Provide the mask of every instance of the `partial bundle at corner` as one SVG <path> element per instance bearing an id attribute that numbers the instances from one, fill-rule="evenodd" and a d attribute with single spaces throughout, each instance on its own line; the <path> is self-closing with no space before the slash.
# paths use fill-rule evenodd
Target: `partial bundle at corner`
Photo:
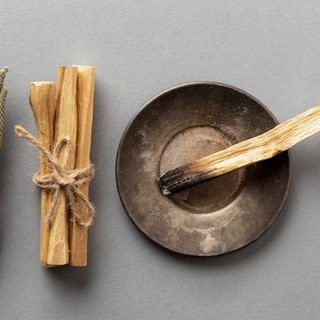
<path id="1" fill-rule="evenodd" d="M 32 82 L 30 88 L 30 103 L 34 116 L 38 133 L 38 140 L 20 126 L 16 126 L 16 133 L 21 137 L 29 141 L 40 150 L 40 171 L 33 176 L 33 182 L 42 189 L 41 202 L 40 263 L 47 267 L 69 264 L 75 266 L 87 266 L 87 252 L 88 228 L 93 222 L 95 211 L 88 197 L 89 193 L 89 184 L 94 174 L 94 168 L 90 161 L 95 75 L 95 68 L 91 66 L 64 66 L 58 68 L 58 76 L 57 85 L 53 82 Z"/>
<path id="2" fill-rule="evenodd" d="M 7 88 L 3 86 L 5 76 L 9 69 L 6 67 L 5 67 L 0 70 L 0 148 L 3 143 L 4 139 L 4 111 L 5 101 L 7 94 Z"/>

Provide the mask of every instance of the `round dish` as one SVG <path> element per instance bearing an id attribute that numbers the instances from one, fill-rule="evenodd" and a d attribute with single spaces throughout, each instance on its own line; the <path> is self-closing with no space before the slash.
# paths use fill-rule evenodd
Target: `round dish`
<path id="1" fill-rule="evenodd" d="M 272 225 L 279 213 L 287 196 L 290 177 L 290 162 L 289 153 L 285 152 L 269 160 L 264 161 L 213 179 L 168 197 L 162 194 L 158 185 L 159 176 L 168 170 L 227 147 L 233 144 L 260 134 L 275 126 L 277 121 L 264 105 L 246 92 L 225 84 L 202 82 L 179 85 L 160 94 L 147 103 L 133 118 L 126 128 L 119 145 L 116 162 L 116 175 L 118 191 L 123 205 L 128 215 L 137 227 L 149 238 L 165 248 L 182 254 L 200 256 L 211 256 L 223 254 L 242 248 L 257 239 Z"/>

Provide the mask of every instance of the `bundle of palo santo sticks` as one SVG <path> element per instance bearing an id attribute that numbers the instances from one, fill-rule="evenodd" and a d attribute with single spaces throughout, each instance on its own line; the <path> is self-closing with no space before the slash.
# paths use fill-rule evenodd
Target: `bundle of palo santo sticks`
<path id="1" fill-rule="evenodd" d="M 68 264 L 75 266 L 87 266 L 87 251 L 88 227 L 92 224 L 94 216 L 94 209 L 88 198 L 89 184 L 94 172 L 90 159 L 91 140 L 95 75 L 95 68 L 91 66 L 60 66 L 58 70 L 57 85 L 53 82 L 32 82 L 30 88 L 30 103 L 34 116 L 38 133 L 38 139 L 34 138 L 31 134 L 20 126 L 16 126 L 16 133 L 36 146 L 40 151 L 40 171 L 34 175 L 33 181 L 36 185 L 42 188 L 41 199 L 40 261 L 43 266 L 50 267 Z"/>

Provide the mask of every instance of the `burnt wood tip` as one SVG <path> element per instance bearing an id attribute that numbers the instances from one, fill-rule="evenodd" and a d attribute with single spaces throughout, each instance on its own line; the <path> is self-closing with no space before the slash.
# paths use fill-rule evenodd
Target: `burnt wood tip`
<path id="1" fill-rule="evenodd" d="M 160 189 L 164 195 L 170 195 L 178 192 L 200 183 L 204 182 L 213 177 L 209 173 L 204 170 L 195 170 L 191 164 L 185 165 L 168 171 L 160 177 L 158 181 Z"/>

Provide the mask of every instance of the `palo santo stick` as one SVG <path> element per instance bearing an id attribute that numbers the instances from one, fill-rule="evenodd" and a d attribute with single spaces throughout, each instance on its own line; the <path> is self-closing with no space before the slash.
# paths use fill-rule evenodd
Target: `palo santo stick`
<path id="1" fill-rule="evenodd" d="M 67 169 L 74 169 L 75 163 L 75 159 L 77 132 L 77 106 L 76 102 L 77 80 L 77 67 L 58 67 L 58 73 L 57 96 L 57 111 L 55 125 L 55 144 L 67 137 L 70 139 L 71 145 L 71 150 L 68 163 L 65 166 L 66 156 L 66 146 L 60 151 L 59 162 Z M 56 208 L 55 218 L 52 224 L 48 252 L 48 264 L 52 266 L 68 264 L 69 260 L 68 213 L 67 215 L 68 210 L 65 193 L 62 193 Z"/>
<path id="2" fill-rule="evenodd" d="M 163 193 L 167 195 L 177 192 L 209 179 L 232 171 L 257 162 L 268 159 L 290 148 L 303 140 L 320 131 L 320 105 L 309 110 L 276 126 L 276 127 L 260 135 L 234 145 L 226 149 L 194 161 L 193 162 L 169 171 L 160 177 L 159 181 L 159 185 Z"/>
<path id="3" fill-rule="evenodd" d="M 82 169 L 88 167 L 90 163 L 91 137 L 92 133 L 93 107 L 95 78 L 95 68 L 91 66 L 78 66 L 78 72 L 77 100 L 78 108 L 78 127 L 77 142 L 76 165 L 76 169 Z M 70 224 L 70 265 L 77 266 L 87 266 L 87 250 L 88 228 L 80 225 L 73 219 L 71 219 Z M 88 208 L 81 201 L 77 201 L 77 213 L 83 221 L 88 221 Z M 80 190 L 87 198 L 89 193 L 89 183 L 85 183 L 80 186 Z"/>
<path id="4" fill-rule="evenodd" d="M 54 138 L 54 125 L 56 106 L 56 87 L 54 82 L 32 82 L 30 86 L 29 102 L 33 112 L 38 133 L 38 138 L 45 148 L 52 151 L 52 147 Z M 52 197 L 49 191 L 45 189 L 42 189 L 41 196 L 41 215 L 40 238 L 40 263 L 46 267 L 48 264 L 48 246 L 50 230 L 47 221 L 47 215 Z M 44 175 L 51 172 L 51 168 L 48 163 L 47 159 L 40 151 L 40 175 Z"/>

